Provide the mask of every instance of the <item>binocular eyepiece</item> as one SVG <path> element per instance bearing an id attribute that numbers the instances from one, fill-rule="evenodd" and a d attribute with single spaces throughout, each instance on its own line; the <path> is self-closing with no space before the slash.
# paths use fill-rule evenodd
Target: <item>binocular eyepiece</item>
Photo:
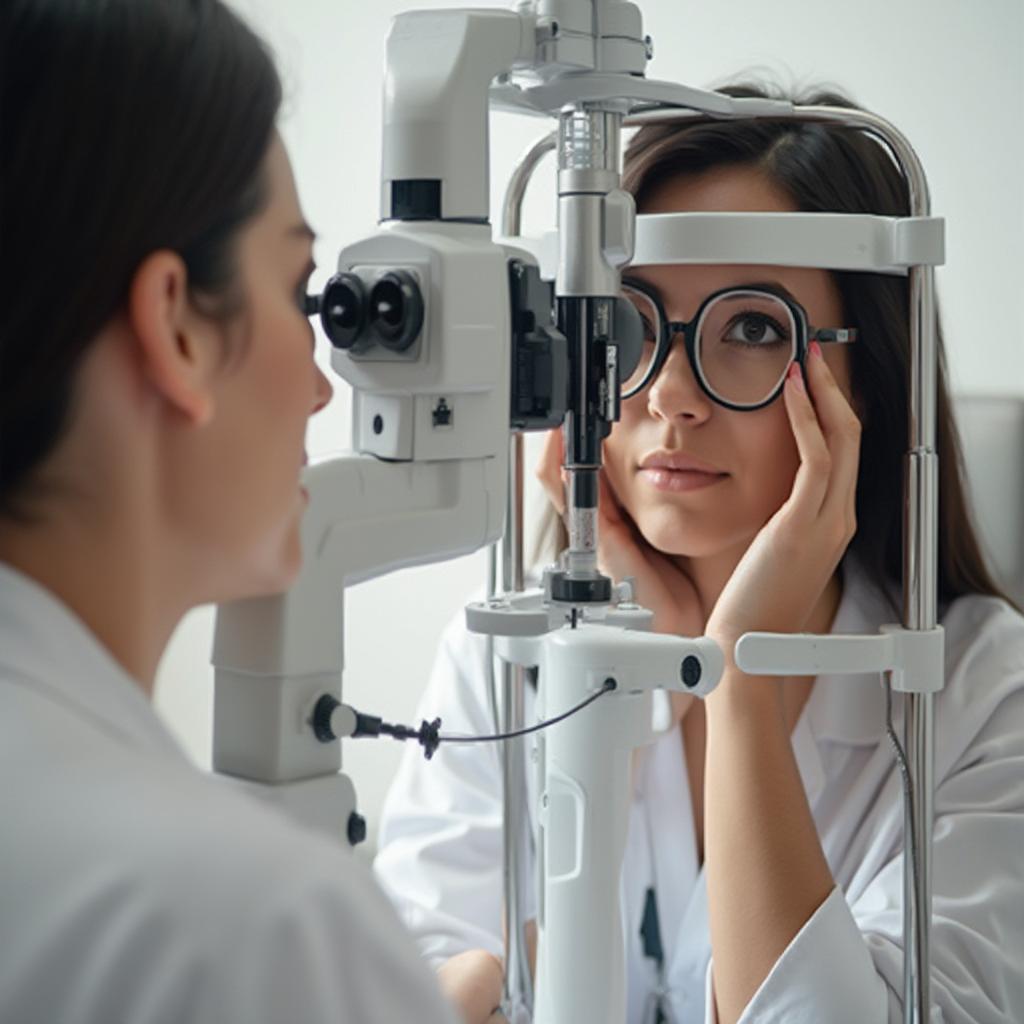
<path id="1" fill-rule="evenodd" d="M 361 353 L 378 344 L 393 352 L 405 352 L 415 341 L 423 328 L 424 302 L 418 282 L 411 272 L 391 269 L 375 279 L 368 289 L 360 275 L 348 271 L 335 274 L 328 281 L 321 296 L 306 307 L 309 315 L 319 314 L 324 331 L 335 348 L 354 353 Z"/>

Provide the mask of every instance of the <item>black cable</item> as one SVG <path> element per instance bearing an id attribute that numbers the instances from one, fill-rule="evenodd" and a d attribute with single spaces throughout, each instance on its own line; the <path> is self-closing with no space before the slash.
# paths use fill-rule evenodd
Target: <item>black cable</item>
<path id="1" fill-rule="evenodd" d="M 604 681 L 601 689 L 592 694 L 579 704 L 556 717 L 519 730 L 491 735 L 477 736 L 445 736 L 439 737 L 442 741 L 452 743 L 462 743 L 505 740 L 521 737 L 560 722 L 588 706 L 606 693 L 616 689 L 618 685 L 614 679 L 609 678 Z"/>
<path id="2" fill-rule="evenodd" d="M 415 739 L 424 749 L 425 759 L 430 760 L 442 742 L 452 743 L 492 742 L 518 738 L 561 722 L 582 710 L 605 694 L 617 689 L 617 682 L 611 677 L 605 679 L 600 689 L 575 706 L 555 717 L 522 729 L 490 735 L 461 736 L 440 734 L 441 718 L 435 718 L 432 722 L 422 721 L 418 729 L 408 726 L 384 722 L 381 718 L 356 712 L 356 726 L 351 734 L 351 738 L 387 736 L 400 740 Z M 324 743 L 337 738 L 331 726 L 331 716 L 340 703 L 335 697 L 325 694 L 320 699 L 314 712 L 312 724 L 316 735 Z"/>

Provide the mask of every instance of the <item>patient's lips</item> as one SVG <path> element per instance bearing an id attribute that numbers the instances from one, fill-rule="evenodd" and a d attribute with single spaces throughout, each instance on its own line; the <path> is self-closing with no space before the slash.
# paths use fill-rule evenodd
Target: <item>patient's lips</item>
<path id="1" fill-rule="evenodd" d="M 679 451 L 659 450 L 649 454 L 641 461 L 638 474 L 642 480 L 657 490 L 676 493 L 693 491 L 711 486 L 727 478 L 728 474 L 701 460 Z"/>

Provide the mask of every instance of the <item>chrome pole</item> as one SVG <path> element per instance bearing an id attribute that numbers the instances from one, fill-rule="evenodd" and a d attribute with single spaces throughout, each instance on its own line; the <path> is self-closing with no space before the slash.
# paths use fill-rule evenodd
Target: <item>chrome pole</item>
<path id="1" fill-rule="evenodd" d="M 527 803 L 525 738 L 521 737 L 502 742 L 503 818 L 503 883 L 505 918 L 505 971 L 502 1010 L 509 1024 L 524 1024 L 533 1016 L 533 983 L 526 939 L 525 897 L 531 880 L 527 870 L 531 838 Z M 523 437 L 519 432 L 511 436 L 509 501 L 503 552 L 502 579 L 505 593 L 521 592 L 524 588 L 523 556 Z M 523 667 L 502 662 L 502 731 L 516 731 L 525 725 L 524 701 L 526 674 Z"/>
<path id="2" fill-rule="evenodd" d="M 521 232 L 521 217 L 522 205 L 527 186 L 542 157 L 557 147 L 557 131 L 552 131 L 536 141 L 525 151 L 514 169 L 507 186 L 504 198 L 501 226 L 502 235 L 509 238 L 518 237 Z"/>
<path id="3" fill-rule="evenodd" d="M 497 700 L 497 687 L 494 668 L 494 639 L 493 635 L 486 635 L 485 642 L 487 663 L 487 690 L 488 706 L 492 730 L 497 733 L 501 731 L 501 720 Z M 499 592 L 498 583 L 498 563 L 501 556 L 501 542 L 497 541 L 488 548 L 487 575 L 487 594 L 489 600 L 497 597 Z"/>
<path id="4" fill-rule="evenodd" d="M 526 938 L 525 898 L 532 880 L 527 873 L 531 838 L 527 803 L 525 738 L 519 738 L 502 742 L 503 833 L 503 884 L 505 965 L 502 1011 L 509 1024 L 524 1024 L 531 1019 L 534 1005 L 533 982 Z M 524 444 L 521 432 L 511 435 L 505 528 L 501 549 L 501 582 L 505 594 L 524 590 L 524 559 L 523 546 Z M 505 191 L 501 228 L 503 237 L 517 237 L 521 229 L 521 207 L 527 184 L 541 158 L 554 147 L 554 134 L 530 147 L 517 166 Z M 500 732 L 515 731 L 525 726 L 525 669 L 503 662 Z M 489 595 L 496 596 L 497 545 L 491 553 Z M 493 701 L 494 687 L 493 639 L 488 638 L 490 689 Z"/>

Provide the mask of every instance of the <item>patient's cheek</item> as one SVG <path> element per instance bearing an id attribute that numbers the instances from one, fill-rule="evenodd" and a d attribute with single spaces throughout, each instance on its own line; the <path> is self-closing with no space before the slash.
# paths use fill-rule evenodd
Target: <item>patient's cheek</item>
<path id="1" fill-rule="evenodd" d="M 621 460 L 614 451 L 605 448 L 604 465 L 606 478 L 615 496 L 623 509 L 635 518 L 633 504 L 635 497 L 628 472 L 626 472 Z"/>
<path id="2" fill-rule="evenodd" d="M 605 446 L 602 457 L 603 461 L 603 466 L 606 478 L 613 488 L 618 491 L 620 484 L 620 477 L 618 460 L 613 449 Z"/>

